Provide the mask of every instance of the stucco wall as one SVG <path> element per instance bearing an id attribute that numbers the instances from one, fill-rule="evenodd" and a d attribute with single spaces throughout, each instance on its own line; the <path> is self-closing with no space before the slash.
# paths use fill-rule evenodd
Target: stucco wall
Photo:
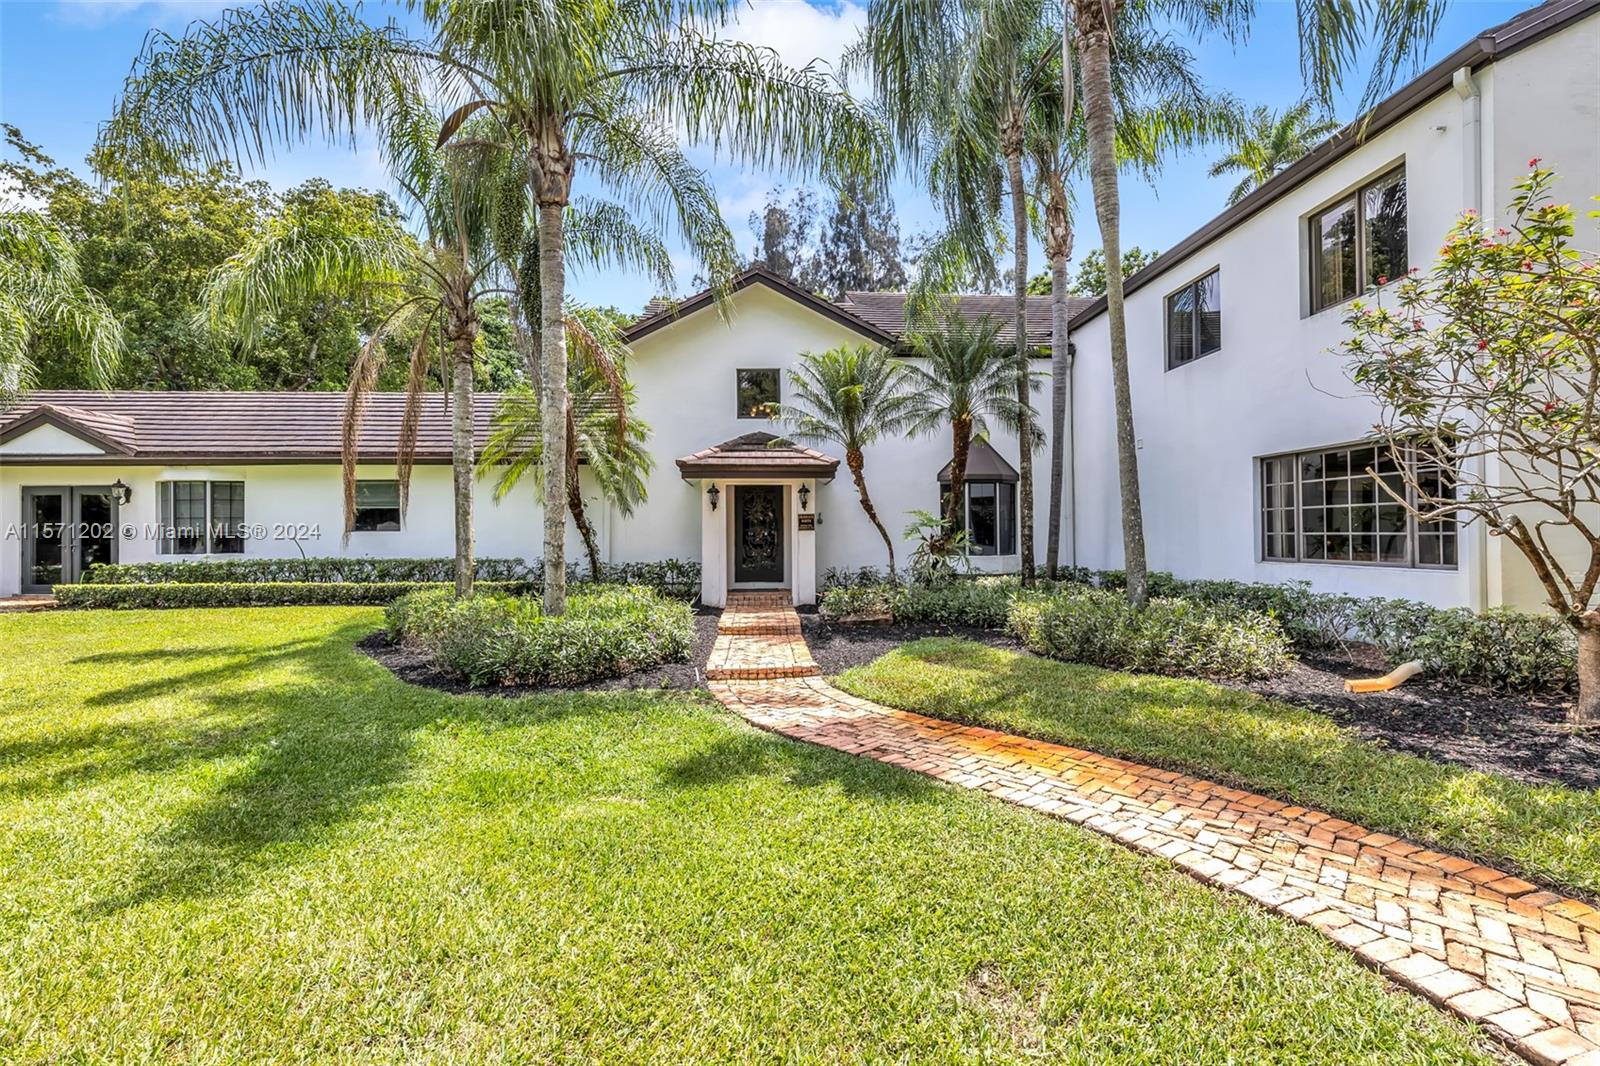
<path id="1" fill-rule="evenodd" d="M 1444 235 L 1469 203 L 1467 104 L 1448 91 L 1192 256 L 1166 262 L 1162 276 L 1130 295 L 1127 306 L 1130 368 L 1150 564 L 1181 575 L 1275 581 L 1304 578 L 1326 591 L 1412 597 L 1450 605 L 1525 600 L 1522 578 L 1477 526 L 1462 531 L 1457 571 L 1355 565 L 1269 562 L 1260 559 L 1257 460 L 1260 456 L 1355 441 L 1369 434 L 1376 409 L 1350 385 L 1335 347 L 1348 335 L 1342 322 L 1348 303 L 1307 316 L 1307 219 L 1314 211 L 1404 160 L 1408 183 L 1408 234 L 1412 265 L 1428 267 Z M 1489 204 L 1504 203 L 1531 155 L 1538 155 L 1593 184 L 1600 173 L 1596 40 L 1600 19 L 1593 19 L 1478 72 L 1476 80 L 1483 103 L 1484 196 Z M 1122 555 L 1107 319 L 1102 313 L 1075 331 L 1080 563 L 1098 567 L 1121 566 Z M 1214 267 L 1221 267 L 1222 350 L 1169 372 L 1164 369 L 1164 297 Z"/>

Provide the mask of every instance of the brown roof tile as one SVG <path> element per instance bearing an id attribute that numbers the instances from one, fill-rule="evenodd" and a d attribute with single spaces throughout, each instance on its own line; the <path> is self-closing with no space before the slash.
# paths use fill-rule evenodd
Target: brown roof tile
<path id="1" fill-rule="evenodd" d="M 888 333 L 901 337 L 907 330 L 906 312 L 907 294 L 902 292 L 847 292 L 839 305 Z M 969 319 L 992 318 L 999 326 L 997 339 L 1003 343 L 1014 343 L 1014 296 L 1006 294 L 962 294 L 952 297 L 956 311 Z M 1052 335 L 1051 296 L 1029 296 L 1026 307 L 1027 342 L 1040 346 L 1050 345 Z M 1086 298 L 1068 297 L 1067 310 L 1069 319 L 1093 301 Z"/>
<path id="2" fill-rule="evenodd" d="M 682 478 L 689 479 L 708 477 L 755 476 L 815 477 L 830 480 L 834 477 L 839 461 L 818 451 L 800 446 L 766 432 L 751 432 L 676 459 Z"/>

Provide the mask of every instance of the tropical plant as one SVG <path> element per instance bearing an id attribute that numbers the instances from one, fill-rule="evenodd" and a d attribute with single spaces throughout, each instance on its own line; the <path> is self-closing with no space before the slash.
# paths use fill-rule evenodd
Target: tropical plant
<path id="1" fill-rule="evenodd" d="M 585 511 L 580 481 L 580 464 L 586 465 L 601 496 L 627 518 L 646 496 L 647 478 L 655 463 L 646 447 L 650 428 L 633 414 L 636 404 L 633 389 L 625 376 L 626 349 L 614 320 L 594 309 L 571 307 L 564 323 L 577 358 L 570 360 L 565 418 L 566 467 L 563 488 L 566 513 L 570 513 L 583 541 L 592 581 L 601 582 L 605 575 L 594 528 Z M 501 500 L 525 477 L 532 475 L 536 485 L 543 489 L 543 417 L 539 392 L 523 385 L 508 392 L 493 415 L 490 436 L 479 459 L 480 474 L 498 473 L 494 497 Z"/>
<path id="2" fill-rule="evenodd" d="M 75 249 L 65 235 L 46 218 L 35 212 L 9 206 L 0 208 L 0 404 L 15 399 L 32 387 L 38 371 L 32 347 L 41 329 L 52 328 L 62 331 L 83 358 L 96 384 L 107 388 L 122 351 L 122 326 L 97 294 L 83 284 Z"/>
<path id="3" fill-rule="evenodd" d="M 1126 0 L 1062 0 L 1066 34 L 1075 40 L 1082 92 L 1066 98 L 1067 111 L 1081 103 L 1087 132 L 1090 175 L 1106 268 L 1108 333 L 1112 368 L 1127 594 L 1132 604 L 1143 605 L 1148 599 L 1147 563 L 1139 485 L 1136 437 L 1129 379 L 1121 247 L 1115 98 L 1112 55 L 1114 38 L 1157 36 L 1172 19 L 1197 32 L 1220 32 L 1234 39 L 1243 36 L 1256 14 L 1256 0 L 1211 6 L 1176 0 L 1131 3 Z M 1336 91 L 1355 62 L 1371 56 L 1372 66 L 1360 107 L 1372 107 L 1402 69 L 1419 62 L 1443 12 L 1444 0 L 1376 0 L 1361 4 L 1340 0 L 1307 0 L 1296 5 L 1302 75 L 1309 84 L 1313 98 L 1330 108 Z"/>
<path id="4" fill-rule="evenodd" d="M 394 307 L 361 346 L 350 375 L 343 424 L 344 535 L 347 541 L 355 520 L 359 442 L 364 411 L 390 350 L 387 340 L 398 332 L 411 336 L 405 406 L 397 437 L 396 469 L 401 514 L 406 511 L 423 404 L 434 361 L 447 365 L 452 434 L 456 591 L 463 597 L 471 592 L 473 577 L 474 372 L 480 301 L 508 292 L 509 276 L 494 251 L 492 237 L 502 209 L 522 215 L 521 204 L 504 205 L 492 195 L 495 183 L 485 179 L 486 163 L 435 147 L 440 123 L 416 101 L 398 95 L 379 135 L 396 184 L 416 216 L 420 233 L 415 238 L 394 220 L 379 219 L 363 234 L 321 226 L 300 213 L 278 217 L 218 269 L 202 294 L 202 312 L 213 329 L 231 328 L 247 346 L 284 305 L 324 294 L 359 296 L 366 290 L 387 289 L 398 295 Z M 507 153 L 493 153 L 493 165 L 510 168 L 518 162 Z"/>
<path id="5" fill-rule="evenodd" d="M 842 448 L 863 509 L 884 542 L 888 555 L 888 567 L 891 581 L 896 573 L 894 543 L 872 503 L 864 477 L 864 450 L 901 429 L 916 401 L 905 391 L 907 368 L 899 358 L 880 346 L 841 347 L 818 353 L 803 353 L 799 365 L 788 373 L 792 403 L 779 405 L 775 417 L 787 425 L 794 437 L 807 441 L 836 443 Z"/>
<path id="6" fill-rule="evenodd" d="M 430 40 L 412 39 L 394 25 L 373 28 L 340 2 L 311 0 L 228 12 L 215 21 L 192 24 L 182 39 L 153 33 L 137 62 L 102 140 L 119 144 L 130 159 L 264 157 L 271 145 L 315 133 L 350 142 L 360 124 L 382 115 L 397 86 L 428 85 L 455 107 L 441 126 L 440 141 L 472 140 L 466 120 L 482 109 L 519 141 L 539 232 L 519 264 L 519 301 L 537 339 L 543 423 L 545 610 L 559 615 L 565 604 L 566 337 L 565 324 L 566 215 L 580 170 L 620 200 L 619 226 L 636 214 L 671 223 L 716 279 L 731 275 L 736 252 L 706 176 L 680 150 L 680 136 L 741 163 L 815 174 L 834 166 L 877 172 L 876 125 L 827 74 L 816 68 L 789 69 L 773 51 L 713 36 L 707 26 L 725 18 L 734 6 L 726 0 L 699 3 L 535 4 L 520 0 L 411 0 L 431 29 Z"/>
<path id="7" fill-rule="evenodd" d="M 939 327 L 917 329 L 910 338 L 911 350 L 922 362 L 908 364 L 907 390 L 912 399 L 905 416 L 905 428 L 911 436 L 932 435 L 949 429 L 952 443 L 949 495 L 944 504 L 942 542 L 947 542 L 962 526 L 966 469 L 972 440 L 988 438 L 990 421 L 1015 432 L 1031 412 L 1029 403 L 1019 400 L 1015 392 L 1016 355 L 997 342 L 999 324 L 992 319 L 970 320 L 951 307 L 946 309 Z M 1030 395 L 1038 387 L 1037 374 L 1025 370 Z"/>
<path id="8" fill-rule="evenodd" d="M 1413 274 L 1379 291 L 1374 305 L 1357 300 L 1345 320 L 1353 335 L 1344 345 L 1353 381 L 1377 401 L 1380 431 L 1397 472 L 1376 479 L 1382 493 L 1408 511 L 1423 533 L 1478 519 L 1522 553 L 1545 592 L 1548 604 L 1576 635 L 1579 693 L 1570 718 L 1585 725 L 1600 721 L 1600 530 L 1600 486 L 1595 441 L 1600 432 L 1600 257 L 1573 249 L 1574 211 L 1551 198 L 1556 176 L 1534 159 L 1499 227 L 1490 231 L 1474 213 L 1466 213 L 1452 229 L 1430 274 Z"/>
<path id="9" fill-rule="evenodd" d="M 1288 165 L 1303 156 L 1339 127 L 1339 123 L 1326 114 L 1315 100 L 1307 98 L 1279 113 L 1265 106 L 1255 107 L 1229 153 L 1217 160 L 1210 169 L 1208 176 L 1215 177 L 1238 173 L 1243 175 L 1227 197 L 1229 205 L 1236 203 Z"/>

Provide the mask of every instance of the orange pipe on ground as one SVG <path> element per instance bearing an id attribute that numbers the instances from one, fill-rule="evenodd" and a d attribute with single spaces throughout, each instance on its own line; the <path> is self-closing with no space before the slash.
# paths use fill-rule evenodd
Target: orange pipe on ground
<path id="1" fill-rule="evenodd" d="M 1384 676 L 1377 678 L 1349 680 L 1345 681 L 1345 691 L 1352 693 L 1365 693 L 1387 691 L 1396 687 L 1420 673 L 1422 669 L 1422 662 L 1413 660 L 1402 664 Z"/>

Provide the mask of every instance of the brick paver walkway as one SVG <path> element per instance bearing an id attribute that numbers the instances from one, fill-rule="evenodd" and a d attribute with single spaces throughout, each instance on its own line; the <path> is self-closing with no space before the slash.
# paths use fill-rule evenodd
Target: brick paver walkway
<path id="1" fill-rule="evenodd" d="M 832 688 L 811 664 L 808 676 L 772 678 L 770 640 L 804 643 L 793 608 L 774 608 L 770 593 L 753 603 L 734 593 L 722 618 L 720 676 L 709 688 L 726 706 L 758 726 L 780 734 L 905 768 L 1089 827 L 1138 850 L 1162 856 L 1201 881 L 1238 892 L 1281 914 L 1316 928 L 1389 977 L 1458 1015 L 1478 1023 L 1526 1059 L 1544 1066 L 1600 1066 L 1600 911 L 1499 871 L 1318 812 L 1184 775 L 1067 747 L 887 708 Z M 759 614 L 761 626 L 789 626 L 778 635 L 743 636 Z M 753 654 L 749 676 L 738 672 L 745 647 Z"/>

